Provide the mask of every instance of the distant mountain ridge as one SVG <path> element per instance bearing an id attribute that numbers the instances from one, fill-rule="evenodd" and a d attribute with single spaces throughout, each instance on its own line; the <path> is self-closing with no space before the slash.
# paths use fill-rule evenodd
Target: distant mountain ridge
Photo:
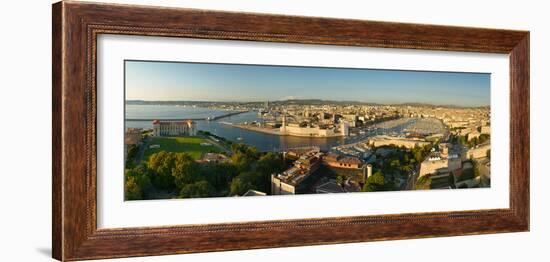
<path id="1" fill-rule="evenodd" d="M 357 105 L 380 106 L 403 106 L 426 107 L 468 108 L 482 108 L 489 107 L 488 105 L 482 106 L 471 106 L 445 105 L 438 105 L 426 103 L 411 102 L 403 103 L 384 104 L 380 103 L 366 102 L 356 101 L 340 100 L 306 99 L 288 99 L 286 100 L 260 101 L 237 102 L 239 101 L 188 101 L 184 100 L 166 101 L 156 100 L 158 101 L 136 100 L 127 100 L 125 104 L 134 105 L 202 105 L 225 104 L 245 105 L 264 104 L 266 101 L 273 105 L 322 105 L 326 104 L 333 105 Z"/>

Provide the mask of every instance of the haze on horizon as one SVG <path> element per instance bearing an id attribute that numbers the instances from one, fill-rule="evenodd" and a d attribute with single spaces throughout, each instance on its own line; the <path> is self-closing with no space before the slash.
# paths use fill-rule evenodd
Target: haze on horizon
<path id="1" fill-rule="evenodd" d="M 126 100 L 163 101 L 192 101 L 237 102 L 270 101 L 296 99 L 314 99 L 338 101 L 352 101 L 385 104 L 417 103 L 437 105 L 452 105 L 470 107 L 490 105 L 490 73 L 470 73 L 365 69 L 254 65 L 174 62 L 140 61 L 126 60 L 125 65 L 125 86 Z"/>

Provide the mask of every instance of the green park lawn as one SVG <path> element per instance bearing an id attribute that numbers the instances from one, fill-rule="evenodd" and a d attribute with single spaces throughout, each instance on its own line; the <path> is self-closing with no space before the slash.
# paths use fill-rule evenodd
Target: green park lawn
<path id="1" fill-rule="evenodd" d="M 213 152 L 220 152 L 219 148 L 214 145 L 203 146 L 201 143 L 207 143 L 212 144 L 212 142 L 206 139 L 198 137 L 153 137 L 151 142 L 148 145 L 145 151 L 143 160 L 147 161 L 149 157 L 153 154 L 161 151 L 174 152 L 185 152 L 191 155 L 195 159 L 199 159 L 204 153 Z M 153 145 L 160 145 L 160 148 L 149 148 Z"/>

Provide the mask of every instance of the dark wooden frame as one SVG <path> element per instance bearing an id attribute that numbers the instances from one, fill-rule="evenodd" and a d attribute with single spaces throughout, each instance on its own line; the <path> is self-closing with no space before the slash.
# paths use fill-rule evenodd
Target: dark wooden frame
<path id="1" fill-rule="evenodd" d="M 53 197 L 53 257 L 60 260 L 75 260 L 199 252 L 338 243 L 524 231 L 529 229 L 529 32 L 491 29 L 303 17 L 183 9 L 73 2 L 61 2 L 53 5 L 53 43 L 52 50 L 53 70 L 52 91 L 53 113 Z M 486 210 L 347 217 L 240 223 L 171 226 L 150 228 L 97 229 L 96 223 L 96 43 L 98 34 L 116 34 L 301 43 L 354 46 L 496 53 L 510 54 L 510 160 L 510 208 Z"/>

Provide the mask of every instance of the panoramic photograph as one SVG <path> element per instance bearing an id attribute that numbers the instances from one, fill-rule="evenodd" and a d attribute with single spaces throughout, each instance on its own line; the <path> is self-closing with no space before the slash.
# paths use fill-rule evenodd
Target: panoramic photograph
<path id="1" fill-rule="evenodd" d="M 459 190 L 491 187 L 490 169 L 491 147 L 490 74 L 478 73 L 288 66 L 125 60 L 124 177 L 124 200 L 173 199 L 340 193 L 348 193 L 414 190 Z"/>

